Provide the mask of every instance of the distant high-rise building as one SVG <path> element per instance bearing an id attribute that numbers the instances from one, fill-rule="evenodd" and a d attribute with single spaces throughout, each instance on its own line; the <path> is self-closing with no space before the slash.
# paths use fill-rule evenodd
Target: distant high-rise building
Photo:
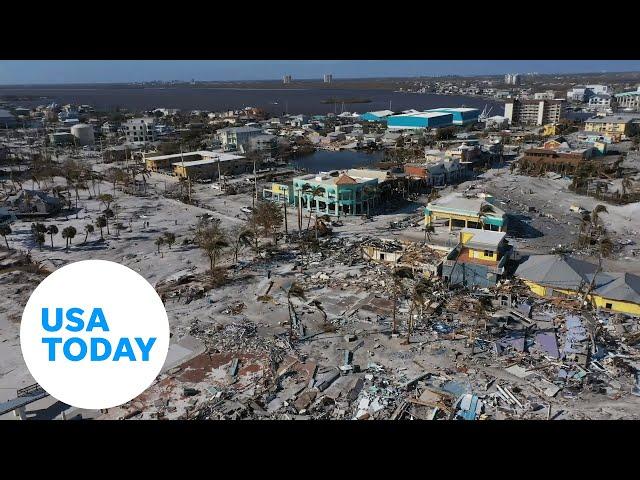
<path id="1" fill-rule="evenodd" d="M 323 79 L 324 83 L 331 83 L 332 81 L 332 74 L 324 74 Z"/>
<path id="2" fill-rule="evenodd" d="M 283 83 L 286 84 L 290 84 L 292 81 L 292 76 L 290 75 L 284 75 L 283 78 Z"/>
<path id="3" fill-rule="evenodd" d="M 504 78 L 505 80 L 505 84 L 514 85 L 519 85 L 520 83 L 520 75 L 518 74 L 506 74 Z"/>

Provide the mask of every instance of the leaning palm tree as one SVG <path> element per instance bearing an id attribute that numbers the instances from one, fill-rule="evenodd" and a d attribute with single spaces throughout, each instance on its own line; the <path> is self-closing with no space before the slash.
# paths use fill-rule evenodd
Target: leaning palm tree
<path id="1" fill-rule="evenodd" d="M 72 226 L 68 226 L 62 230 L 62 237 L 67 240 L 66 241 L 66 246 L 65 250 L 67 250 L 68 251 L 70 243 L 72 243 L 72 240 L 75 236 L 77 232 L 76 228 Z"/>
<path id="2" fill-rule="evenodd" d="M 88 224 L 84 226 L 85 234 L 85 238 L 83 244 L 86 243 L 88 236 L 94 232 L 94 227 L 92 224 Z"/>
<path id="3" fill-rule="evenodd" d="M 46 232 L 49 236 L 50 234 L 51 242 L 51 249 L 53 250 L 54 247 L 53 242 L 53 236 L 59 232 L 59 230 L 57 226 L 55 225 L 49 225 L 46 230 Z"/>
<path id="4" fill-rule="evenodd" d="M 12 231 L 10 225 L 5 223 L 6 224 L 0 224 L 0 234 L 4 239 L 8 250 L 11 250 L 8 243 L 7 236 L 8 235 L 12 233 Z"/>

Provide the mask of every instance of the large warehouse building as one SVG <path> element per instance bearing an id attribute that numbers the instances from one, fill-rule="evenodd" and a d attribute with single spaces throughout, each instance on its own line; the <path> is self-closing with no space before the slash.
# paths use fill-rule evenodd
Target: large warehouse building
<path id="1" fill-rule="evenodd" d="M 360 114 L 360 119 L 365 121 L 376 122 L 384 122 L 390 116 L 394 114 L 394 112 L 390 110 L 383 110 L 377 111 L 367 112 L 361 115 Z"/>
<path id="2" fill-rule="evenodd" d="M 453 124 L 453 116 L 451 113 L 431 111 L 424 112 L 411 113 L 394 115 L 387 118 L 387 125 L 389 129 L 421 129 L 443 127 L 449 126 Z"/>
<path id="3" fill-rule="evenodd" d="M 466 108 L 462 107 L 460 108 L 441 108 L 426 110 L 429 112 L 441 112 L 448 113 L 452 114 L 453 118 L 453 125 L 466 125 L 478 122 L 478 119 L 480 112 L 478 109 L 472 108 Z"/>

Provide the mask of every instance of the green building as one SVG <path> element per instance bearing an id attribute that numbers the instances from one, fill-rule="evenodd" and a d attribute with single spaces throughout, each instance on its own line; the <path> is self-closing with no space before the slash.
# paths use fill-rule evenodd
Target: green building
<path id="1" fill-rule="evenodd" d="M 326 173 L 305 175 L 293 179 L 293 189 L 294 203 L 301 203 L 306 210 L 335 216 L 348 215 L 362 215 L 367 213 L 376 195 L 379 178 L 352 176 L 344 172 L 333 171 Z"/>

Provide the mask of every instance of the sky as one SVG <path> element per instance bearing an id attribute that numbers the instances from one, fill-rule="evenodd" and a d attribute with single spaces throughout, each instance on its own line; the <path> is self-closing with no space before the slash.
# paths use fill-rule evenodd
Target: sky
<path id="1" fill-rule="evenodd" d="M 429 76 L 453 74 L 460 75 L 476 75 L 537 72 L 542 73 L 567 73 L 629 71 L 640 71 L 640 60 L 430 60 L 303 60 L 299 61 L 283 60 L 174 60 L 50 60 L 0 61 L 0 85 L 31 84 L 105 83 L 182 80 L 214 81 L 279 79 L 287 73 L 298 79 L 321 78 L 324 73 L 332 73 L 335 79 L 346 78 Z"/>

